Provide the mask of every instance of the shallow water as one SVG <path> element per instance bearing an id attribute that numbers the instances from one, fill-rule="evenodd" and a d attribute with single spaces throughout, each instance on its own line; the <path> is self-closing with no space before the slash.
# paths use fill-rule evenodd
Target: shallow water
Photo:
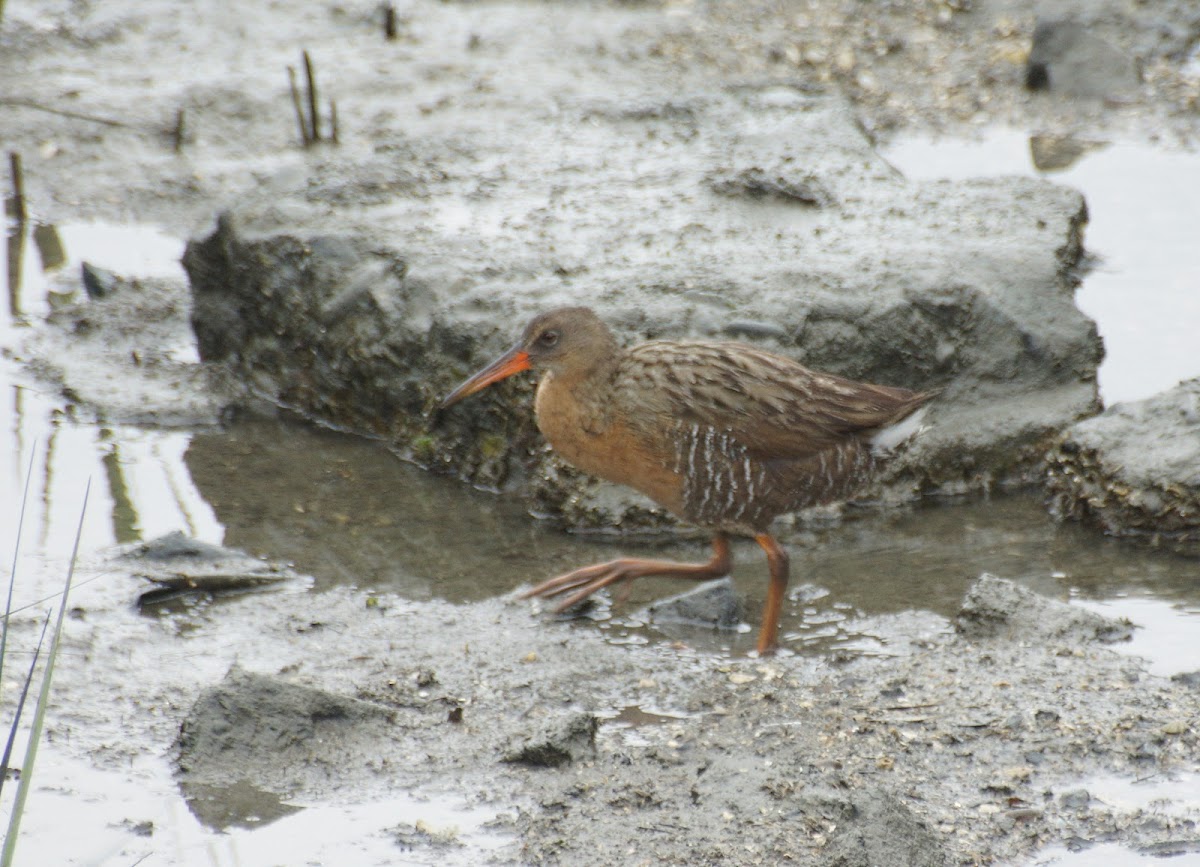
<path id="1" fill-rule="evenodd" d="M 1113 810 L 1140 811 L 1143 815 L 1158 817 L 1165 822 L 1182 825 L 1195 822 L 1200 815 L 1200 773 L 1192 772 L 1135 779 L 1114 775 L 1106 775 L 1083 780 L 1070 788 L 1075 792 L 1086 791 L 1092 800 L 1100 802 Z M 1029 862 L 1029 867 L 1140 867 L 1168 863 L 1174 867 L 1197 867 L 1200 863 L 1200 852 L 1168 847 L 1159 852 L 1136 852 L 1114 843 L 1101 843 L 1096 845 L 1073 847 L 1058 845 L 1046 848 Z"/>
<path id="2" fill-rule="evenodd" d="M 31 458 L 33 470 L 14 604 L 22 608 L 56 593 L 78 520 L 85 480 L 94 480 L 81 548 L 87 557 L 113 544 L 150 539 L 174 530 L 290 563 L 314 578 L 312 592 L 345 585 L 422 600 L 468 601 L 492 597 L 581 564 L 622 554 L 698 559 L 708 554 L 703 540 L 570 537 L 528 517 L 522 504 L 483 494 L 401 463 L 378 444 L 284 421 L 246 421 L 221 430 L 170 430 L 101 424 L 73 411 L 56 386 L 32 379 L 6 358 L 0 363 L 0 557 L 13 552 L 22 483 Z M 1021 581 L 1036 590 L 1142 625 L 1125 650 L 1144 656 L 1156 676 L 1200 669 L 1200 596 L 1195 561 L 1106 539 L 1083 527 L 1052 524 L 1035 495 L 1010 494 L 975 501 L 932 503 L 886 515 L 852 511 L 843 525 L 800 532 L 790 541 L 795 579 L 783 622 L 784 646 L 794 653 L 905 653 L 914 634 L 946 631 L 968 585 L 982 570 Z M 347 846 L 361 847 L 363 858 L 388 858 L 398 844 L 377 829 L 422 820 L 431 831 L 455 826 L 473 854 L 503 841 L 484 826 L 494 814 L 458 803 L 402 799 L 379 805 L 283 805 L 215 832 L 190 811 L 161 752 L 98 770 L 51 740 L 43 749 L 36 796 L 42 806 L 30 809 L 23 851 L 49 863 L 130 863 L 152 848 L 180 865 L 254 863 L 284 852 L 337 856 Z M 1084 188 L 1092 214 L 1087 243 L 1104 261 L 1086 277 L 1079 301 L 1097 318 L 1111 350 L 1100 375 L 1106 401 L 1142 397 L 1200 370 L 1189 336 L 1200 332 L 1200 296 L 1187 297 L 1185 273 L 1200 273 L 1195 250 L 1176 235 L 1199 198 L 1200 159 L 1114 145 L 1091 153 L 1055 178 Z M 12 281 L 0 322 L 0 342 L 9 345 L 56 300 L 79 294 L 80 259 L 123 274 L 183 280 L 177 261 L 183 244 L 151 226 L 77 224 L 27 237 Z M 708 653 L 742 653 L 751 649 L 767 570 L 754 543 L 737 543 L 735 579 L 751 605 L 739 633 L 657 630 L 639 614 L 642 604 L 680 589 L 672 581 L 645 581 L 624 606 L 598 605 L 576 628 L 600 629 L 614 642 L 685 641 Z M 975 143 L 900 141 L 886 155 L 909 174 L 1032 172 L 1024 137 L 1002 131 Z M 221 622 L 219 598 L 157 613 L 183 630 Z M 1082 853 L 1048 852 L 1038 864 L 1135 863 L 1132 853 L 1102 845 Z M 637 727 L 671 722 L 652 708 L 625 708 L 607 722 L 613 737 L 635 738 Z M 1149 206 L 1130 202 L 1152 184 L 1167 181 L 1154 200 L 1155 223 L 1137 219 Z M 155 821 L 153 846 L 138 847 L 130 815 Z M 80 832 L 72 842 L 49 831 L 69 812 Z M 133 634 L 140 616 L 132 607 L 120 616 Z"/>
<path id="3" fill-rule="evenodd" d="M 228 867 L 237 865 L 380 864 L 428 863 L 431 849 L 446 867 L 468 867 L 509 840 L 486 826 L 498 817 L 495 809 L 469 806 L 454 798 L 391 796 L 362 802 L 312 804 L 280 802 L 278 797 L 246 787 L 212 794 L 233 817 L 227 825 L 217 824 L 218 834 L 196 817 L 204 814 L 181 799 L 165 757 L 141 757 L 120 772 L 96 769 L 90 762 L 67 758 L 51 748 L 39 763 L 38 776 L 62 781 L 39 788 L 22 829 L 25 839 L 17 852 L 36 853 L 38 865 L 93 864 L 131 865 L 136 863 Z M 411 849 L 419 850 L 410 862 L 405 853 Z"/>
<path id="4" fill-rule="evenodd" d="M 399 462 L 377 444 L 285 422 L 244 422 L 223 430 L 177 431 L 100 424 L 74 415 L 54 386 L 31 380 L 6 360 L 2 364 L 9 397 L 0 408 L 0 488 L 14 494 L 0 499 L 0 550 L 13 551 L 21 481 L 33 455 L 33 488 L 26 518 L 25 550 L 34 562 L 57 561 L 71 547 L 85 478 L 95 482 L 83 539 L 84 552 L 180 530 L 198 538 L 290 563 L 314 577 L 316 589 L 342 584 L 392 591 L 416 600 L 436 597 L 458 602 L 495 596 L 581 564 L 623 553 L 693 559 L 707 556 L 706 543 L 667 535 L 660 539 L 573 538 L 528 518 L 523 504 L 477 493 Z M 983 570 L 1024 581 L 1040 591 L 1146 624 L 1131 644 L 1161 674 L 1200 668 L 1200 593 L 1194 582 L 1194 561 L 1106 540 L 1086 528 L 1050 523 L 1035 495 L 1015 494 L 964 503 L 930 504 L 890 515 L 854 514 L 841 527 L 808 531 L 792 542 L 795 582 L 784 624 L 784 645 L 806 653 L 840 648 L 893 653 L 884 616 L 913 609 L 929 612 L 928 628 L 946 629 L 968 583 Z M 152 227 L 81 224 L 56 229 L 58 257 L 24 256 L 19 287 L 8 293 L 19 311 L 0 318 L 0 335 L 8 342 L 19 335 L 23 318 L 44 310 L 51 293 L 77 293 L 80 260 L 132 276 L 179 277 L 181 244 Z M 897 144 L 887 156 L 903 168 L 934 158 L 947 175 L 968 174 L 972 159 L 1014 149 L 1013 136 L 999 133 L 982 143 L 912 141 Z M 749 649 L 766 568 L 753 542 L 735 546 L 735 578 L 752 603 L 740 635 L 688 631 L 687 641 L 721 653 Z M 642 582 L 624 607 L 599 606 L 589 617 L 619 641 L 661 639 L 639 614 L 640 605 L 680 588 L 662 580 Z M 1109 382 L 1120 383 L 1131 378 L 1109 356 Z M 55 578 L 28 591 L 32 599 L 54 592 Z M 1182 351 L 1170 363 L 1184 371 L 1196 354 Z M 1118 172 L 1140 190 L 1144 170 Z M 1169 237 L 1159 258 L 1178 252 Z M 1124 152 L 1133 161 L 1151 151 L 1129 149 Z M 1093 204 L 1093 228 L 1105 209 Z M 1187 314 L 1156 326 L 1174 328 Z M 1106 152 L 1084 155 L 1082 165 Z"/>

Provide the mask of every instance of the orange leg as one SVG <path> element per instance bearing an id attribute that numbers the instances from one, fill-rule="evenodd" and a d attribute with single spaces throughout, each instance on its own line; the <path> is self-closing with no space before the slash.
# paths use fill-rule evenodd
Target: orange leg
<path id="1" fill-rule="evenodd" d="M 787 553 L 772 536 L 764 533 L 756 536 L 756 540 L 766 553 L 769 565 L 770 581 L 757 646 L 758 653 L 762 656 L 773 654 L 777 646 L 777 635 L 783 600 L 789 577 L 789 557 Z"/>
<path id="2" fill-rule="evenodd" d="M 561 612 L 577 604 L 602 588 L 616 583 L 629 582 L 636 578 L 653 575 L 701 580 L 720 577 L 729 574 L 732 562 L 729 543 L 726 535 L 718 534 L 713 539 L 713 558 L 705 564 L 688 564 L 668 561 L 626 558 L 581 568 L 548 580 L 523 593 L 521 599 L 537 596 L 551 597 L 566 593 L 570 594 L 556 606 L 556 612 Z"/>

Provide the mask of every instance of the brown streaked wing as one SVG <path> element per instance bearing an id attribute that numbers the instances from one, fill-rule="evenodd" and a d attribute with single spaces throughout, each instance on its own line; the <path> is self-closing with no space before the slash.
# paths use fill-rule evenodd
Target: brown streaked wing
<path id="1" fill-rule="evenodd" d="M 742 344 L 657 341 L 629 349 L 617 374 L 618 400 L 632 401 L 636 412 L 699 423 L 729 433 L 759 459 L 799 458 L 819 452 L 856 433 L 866 433 L 900 420 L 929 399 L 929 394 L 853 381 L 809 369 L 792 360 Z"/>

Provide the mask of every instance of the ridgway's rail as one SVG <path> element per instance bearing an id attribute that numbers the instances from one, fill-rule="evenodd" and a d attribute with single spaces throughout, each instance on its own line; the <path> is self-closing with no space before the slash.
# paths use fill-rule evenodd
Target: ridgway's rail
<path id="1" fill-rule="evenodd" d="M 701 579 L 725 576 L 731 568 L 730 535 L 752 536 L 767 553 L 770 582 L 757 644 L 759 654 L 774 652 L 789 569 L 787 553 L 768 531 L 774 518 L 783 513 L 847 498 L 865 486 L 893 447 L 919 429 L 920 409 L 936 394 L 858 382 L 807 368 L 792 360 L 739 342 L 657 341 L 623 349 L 603 321 L 589 308 L 569 307 L 546 312 L 531 320 L 516 346 L 458 386 L 442 403 L 442 409 L 508 376 L 531 369 L 543 372 L 535 402 L 538 427 L 558 454 L 583 471 L 640 490 L 682 520 L 713 531 L 713 558 L 700 564 L 626 558 L 578 569 L 535 586 L 526 596 L 564 596 L 557 610 L 569 608 L 602 588 L 649 575 Z"/>

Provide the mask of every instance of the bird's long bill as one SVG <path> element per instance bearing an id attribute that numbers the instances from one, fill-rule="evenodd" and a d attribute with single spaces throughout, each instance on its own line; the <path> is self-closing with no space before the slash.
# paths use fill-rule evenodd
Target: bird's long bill
<path id="1" fill-rule="evenodd" d="M 489 385 L 522 371 L 530 369 L 529 354 L 517 345 L 490 364 L 473 375 L 457 387 L 441 402 L 439 409 L 444 409 L 464 398 L 481 390 Z"/>

